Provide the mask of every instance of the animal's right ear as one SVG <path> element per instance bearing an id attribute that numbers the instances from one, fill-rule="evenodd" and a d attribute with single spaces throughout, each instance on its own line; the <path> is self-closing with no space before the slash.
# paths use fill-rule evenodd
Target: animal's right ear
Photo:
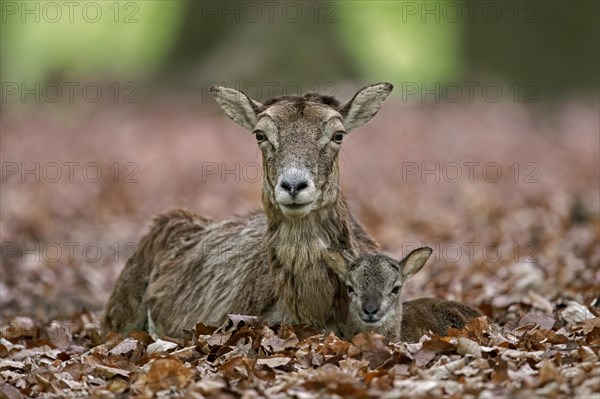
<path id="1" fill-rule="evenodd" d="M 330 250 L 325 253 L 325 262 L 328 267 L 339 277 L 342 282 L 346 281 L 348 270 L 346 262 L 342 256 L 338 251 Z"/>
<path id="2" fill-rule="evenodd" d="M 343 118 L 343 124 L 347 132 L 363 125 L 376 115 L 380 108 L 382 103 L 393 89 L 393 85 L 389 83 L 378 83 L 363 88 L 356 93 L 352 99 L 341 108 L 340 112 Z"/>
<path id="3" fill-rule="evenodd" d="M 422 247 L 414 250 L 410 253 L 400 262 L 401 268 L 401 272 L 404 278 L 406 278 L 416 273 L 424 266 L 426 262 L 429 258 L 432 253 L 432 249 L 428 247 Z"/>
<path id="4" fill-rule="evenodd" d="M 244 93 L 235 89 L 222 86 L 211 86 L 208 91 L 214 95 L 217 102 L 227 115 L 231 119 L 239 125 L 251 131 L 254 129 L 258 121 L 258 112 L 262 105 L 260 103 L 253 100 Z"/>

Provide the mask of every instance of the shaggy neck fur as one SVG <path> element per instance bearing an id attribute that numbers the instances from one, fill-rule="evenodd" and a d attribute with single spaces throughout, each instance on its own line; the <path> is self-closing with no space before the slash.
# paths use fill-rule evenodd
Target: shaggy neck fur
<path id="1" fill-rule="evenodd" d="M 327 251 L 338 250 L 344 257 L 351 258 L 357 257 L 359 250 L 358 245 L 354 236 L 351 215 L 346 203 L 339 194 L 333 204 L 324 206 L 300 219 L 293 219 L 285 217 L 277 206 L 268 200 L 268 193 L 263 194 L 263 203 L 268 219 L 268 227 L 266 237 L 270 266 L 275 276 L 275 295 L 278 299 L 278 307 L 295 323 L 307 323 L 323 327 L 332 322 L 346 318 L 348 305 L 348 298 L 345 288 L 339 279 L 324 262 Z"/>

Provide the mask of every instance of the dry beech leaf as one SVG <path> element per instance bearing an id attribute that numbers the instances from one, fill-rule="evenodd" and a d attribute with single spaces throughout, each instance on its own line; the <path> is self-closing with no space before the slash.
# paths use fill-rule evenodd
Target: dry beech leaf
<path id="1" fill-rule="evenodd" d="M 23 398 L 23 396 L 19 390 L 11 385 L 8 384 L 2 381 L 0 381 L 0 393 L 2 398 L 11 399 L 19 399 Z"/>
<path id="2" fill-rule="evenodd" d="M 192 374 L 192 370 L 188 369 L 178 358 L 168 357 L 167 358 L 157 359 L 152 363 L 146 377 L 147 386 L 154 392 L 171 387 L 182 388 L 187 384 L 190 379 Z"/>
<path id="3" fill-rule="evenodd" d="M 582 324 L 583 328 L 583 333 L 588 334 L 595 328 L 600 328 L 600 317 L 595 317 L 590 319 L 585 320 Z"/>
<path id="4" fill-rule="evenodd" d="M 112 379 L 111 380 L 107 386 L 107 389 L 111 392 L 115 394 L 121 394 L 126 391 L 129 387 L 129 382 L 125 379 L 117 377 Z"/>
<path id="5" fill-rule="evenodd" d="M 229 332 L 241 327 L 257 325 L 259 322 L 259 318 L 255 316 L 243 315 L 229 314 L 227 319 L 219 329 L 224 332 Z"/>
<path id="6" fill-rule="evenodd" d="M 481 346 L 477 343 L 467 338 L 459 337 L 458 340 L 457 352 L 461 355 L 470 355 L 476 358 L 481 358 L 482 354 L 481 353 Z"/>
<path id="7" fill-rule="evenodd" d="M 433 334 L 431 337 L 431 339 L 423 341 L 423 350 L 440 354 L 448 353 L 452 353 L 456 352 L 457 345 L 456 344 L 456 338 L 450 337 L 444 337 Z"/>
<path id="8" fill-rule="evenodd" d="M 369 368 L 374 369 L 380 366 L 391 357 L 390 349 L 385 345 L 383 336 L 372 333 L 361 333 L 352 338 L 352 344 L 348 351 L 348 355 L 352 357 L 360 356 L 360 358 L 369 362 Z"/>
<path id="9" fill-rule="evenodd" d="M 532 323 L 539 325 L 542 329 L 551 329 L 555 323 L 555 319 L 553 317 L 543 314 L 535 312 L 529 312 L 524 315 L 521 319 L 519 323 L 519 327 Z"/>
<path id="10" fill-rule="evenodd" d="M 543 384 L 554 381 L 558 381 L 562 378 L 558 370 L 552 362 L 546 359 L 542 361 L 542 362 L 539 368 L 539 377 L 541 384 Z"/>
<path id="11" fill-rule="evenodd" d="M 586 346 L 581 346 L 583 347 L 579 348 L 578 353 L 579 357 L 585 362 L 596 362 L 598 361 L 598 357 L 591 348 L 590 348 Z"/>
<path id="12" fill-rule="evenodd" d="M 127 338 L 121 342 L 111 349 L 108 353 L 111 355 L 125 355 L 129 353 L 134 351 L 137 347 L 138 345 L 138 341 L 134 339 L 130 338 Z"/>
<path id="13" fill-rule="evenodd" d="M 160 340 L 160 339 L 149 345 L 148 346 L 146 350 L 148 355 L 155 353 L 167 352 L 177 347 L 178 346 L 175 342 Z"/>
<path id="14" fill-rule="evenodd" d="M 567 307 L 561 311 L 561 317 L 569 324 L 575 324 L 583 322 L 587 320 L 595 318 L 595 317 L 585 306 L 573 301 L 569 301 Z"/>
<path id="15" fill-rule="evenodd" d="M 552 314 L 554 310 L 551 302 L 546 298 L 542 296 L 531 290 L 530 290 L 527 295 L 530 304 L 535 307 L 543 311 L 548 314 Z"/>
<path id="16" fill-rule="evenodd" d="M 292 359 L 290 357 L 286 357 L 276 356 L 277 357 L 273 357 L 257 359 L 256 364 L 259 365 L 265 365 L 271 368 L 274 368 L 286 365 L 290 363 Z"/>
<path id="17" fill-rule="evenodd" d="M 97 364 L 99 365 L 94 366 L 94 369 L 99 376 L 103 378 L 108 379 L 117 376 L 128 377 L 130 373 L 130 372 L 125 370 L 107 366 L 101 365 Z"/>

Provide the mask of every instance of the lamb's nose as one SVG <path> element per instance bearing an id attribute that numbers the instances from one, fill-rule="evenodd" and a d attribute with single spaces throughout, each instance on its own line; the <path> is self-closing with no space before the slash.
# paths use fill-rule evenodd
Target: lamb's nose
<path id="1" fill-rule="evenodd" d="M 282 180 L 280 184 L 281 188 L 288 192 L 291 197 L 294 198 L 298 195 L 299 192 L 308 187 L 308 180 L 303 178 L 298 179 L 287 180 Z"/>
<path id="2" fill-rule="evenodd" d="M 363 307 L 363 311 L 365 315 L 370 316 L 374 316 L 379 311 L 379 307 L 375 304 L 365 304 Z"/>

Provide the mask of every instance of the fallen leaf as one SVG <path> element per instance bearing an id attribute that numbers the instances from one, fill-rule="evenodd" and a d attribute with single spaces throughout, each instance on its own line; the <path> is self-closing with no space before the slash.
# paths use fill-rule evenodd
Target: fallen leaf
<path id="1" fill-rule="evenodd" d="M 129 353 L 134 351 L 137 347 L 138 345 L 138 341 L 134 339 L 130 338 L 127 338 L 121 342 L 111 349 L 108 353 L 111 355 L 125 355 Z"/>
<path id="2" fill-rule="evenodd" d="M 256 364 L 259 365 L 265 365 L 271 368 L 274 368 L 286 365 L 290 363 L 292 359 L 289 357 L 268 357 L 270 358 L 265 358 L 257 359 Z"/>
<path id="3" fill-rule="evenodd" d="M 470 355 L 476 358 L 481 358 L 482 354 L 481 353 L 481 346 L 477 343 L 467 338 L 459 337 L 458 340 L 457 352 L 461 355 Z"/>
<path id="4" fill-rule="evenodd" d="M 529 312 L 524 315 L 521 319 L 519 323 L 519 327 L 526 325 L 530 323 L 534 323 L 538 325 L 544 329 L 551 329 L 555 323 L 555 319 L 550 316 L 536 312 Z"/>
<path id="5" fill-rule="evenodd" d="M 147 354 L 150 355 L 154 353 L 167 352 L 179 346 L 175 343 L 170 341 L 165 341 L 160 339 L 149 345 L 146 349 Z"/>
<path id="6" fill-rule="evenodd" d="M 176 388 L 183 388 L 189 381 L 193 372 L 186 367 L 179 359 L 172 357 L 166 357 L 168 358 L 157 359 L 152 363 L 147 374 L 147 386 L 154 392 L 174 386 Z"/>
<path id="7" fill-rule="evenodd" d="M 595 318 L 595 317 L 585 306 L 573 301 L 569 301 L 567 307 L 560 313 L 562 318 L 569 324 L 571 325 L 583 322 L 587 320 Z"/>
<path id="8" fill-rule="evenodd" d="M 102 365 L 97 365 L 93 368 L 99 376 L 103 378 L 108 379 L 117 376 L 128 377 L 130 373 L 129 371 L 124 370 L 116 368 L 106 366 Z"/>
<path id="9" fill-rule="evenodd" d="M 360 354 L 360 358 L 369 362 L 369 366 L 371 369 L 375 369 L 383 364 L 391 355 L 389 348 L 385 345 L 383 336 L 372 333 L 361 333 L 352 338 L 352 344 L 348 351 L 348 355 L 352 357 L 356 357 Z"/>

